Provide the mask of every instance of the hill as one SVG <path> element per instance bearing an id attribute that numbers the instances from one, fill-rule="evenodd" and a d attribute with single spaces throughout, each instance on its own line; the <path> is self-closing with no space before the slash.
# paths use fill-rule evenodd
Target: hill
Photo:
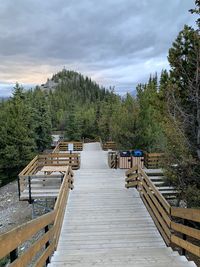
<path id="1" fill-rule="evenodd" d="M 70 98 L 70 100 L 74 100 L 82 102 L 82 103 L 87 102 L 95 102 L 99 100 L 102 100 L 111 93 L 107 90 L 105 88 L 101 87 L 95 82 L 86 76 L 86 77 L 74 71 L 68 71 L 70 70 L 63 69 L 63 70 L 53 75 L 51 79 L 47 79 L 47 82 L 39 87 L 43 90 L 47 92 L 53 92 L 56 94 L 62 93 L 65 98 Z"/>

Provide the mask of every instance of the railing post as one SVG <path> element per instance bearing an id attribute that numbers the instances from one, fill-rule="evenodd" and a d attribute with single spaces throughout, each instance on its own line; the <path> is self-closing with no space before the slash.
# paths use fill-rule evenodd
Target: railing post
<path id="1" fill-rule="evenodd" d="M 115 169 L 117 169 L 118 165 L 118 157 L 116 153 L 115 158 Z"/>
<path id="2" fill-rule="evenodd" d="M 137 191 L 138 188 L 138 177 L 137 175 L 136 182 L 137 180 L 137 185 L 135 187 Z M 138 175 L 139 175 L 138 171 L 138 167 L 137 165 L 137 170 L 134 172 Z"/>
<path id="3" fill-rule="evenodd" d="M 46 234 L 49 230 L 49 226 L 48 225 L 44 227 L 46 228 L 44 229 Z M 45 245 L 45 249 L 47 249 L 49 247 L 50 243 L 48 240 L 47 243 Z M 50 262 L 49 256 L 46 260 L 46 267 Z"/>
<path id="4" fill-rule="evenodd" d="M 19 200 L 20 200 L 21 193 L 20 190 L 21 192 L 20 184 L 20 180 L 19 175 L 17 180 L 18 184 L 18 192 Z"/>
<path id="5" fill-rule="evenodd" d="M 71 153 L 72 155 L 72 150 L 70 150 L 69 162 L 69 166 L 73 167 L 72 166 L 71 162 L 72 164 L 72 158 Z"/>
<path id="6" fill-rule="evenodd" d="M 17 248 L 15 249 L 14 250 L 10 252 L 10 261 L 11 263 L 15 261 L 18 257 L 18 249 Z"/>
<path id="7" fill-rule="evenodd" d="M 31 178 L 32 177 L 28 176 L 28 180 L 29 192 L 29 204 L 32 204 L 32 200 L 31 189 Z"/>
<path id="8" fill-rule="evenodd" d="M 61 184 L 62 184 L 64 176 L 64 174 L 61 174 Z"/>

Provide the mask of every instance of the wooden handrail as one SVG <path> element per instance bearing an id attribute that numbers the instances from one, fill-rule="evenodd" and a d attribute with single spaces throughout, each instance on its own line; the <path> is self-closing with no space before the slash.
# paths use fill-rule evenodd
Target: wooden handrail
<path id="1" fill-rule="evenodd" d="M 91 143 L 96 142 L 100 142 L 100 137 L 94 137 L 96 138 L 91 139 L 93 138 L 84 138 L 83 141 L 85 143 Z"/>
<path id="2" fill-rule="evenodd" d="M 150 179 L 143 169 L 138 166 L 135 166 L 127 171 L 126 172 L 126 188 L 134 187 L 138 190 L 143 201 L 146 207 L 154 221 L 163 238 L 167 245 L 175 244 L 181 248 L 183 253 L 187 251 L 199 257 L 200 257 L 200 246 L 195 243 L 196 240 L 200 241 L 200 229 L 195 228 L 191 222 L 200 222 L 200 209 L 181 208 L 173 207 L 169 204 Z"/>
<path id="3" fill-rule="evenodd" d="M 33 177 L 40 179 L 40 177 L 48 178 L 50 179 L 54 177 L 53 175 L 38 174 L 44 166 L 57 166 L 55 167 L 62 166 L 71 166 L 72 169 L 75 170 L 80 168 L 80 153 L 52 153 L 50 154 L 42 154 L 37 156 L 20 172 L 19 177 L 18 187 L 19 193 L 19 198 L 21 199 L 25 199 L 21 196 L 23 192 L 28 189 L 29 183 L 29 178 L 32 180 Z M 37 175 L 37 177 L 34 176 Z"/>
<path id="4" fill-rule="evenodd" d="M 8 255 L 26 241 L 28 241 L 34 234 L 40 233 L 39 239 L 33 244 L 31 246 L 28 250 L 23 253 L 9 265 L 13 267 L 23 266 L 27 266 L 32 260 L 37 253 L 42 251 L 41 256 L 37 260 L 34 266 L 42 267 L 48 259 L 56 249 L 59 238 L 60 233 L 69 192 L 69 190 L 73 188 L 73 172 L 69 166 L 68 168 L 68 172 L 66 172 L 55 204 L 53 211 L 50 212 L 40 217 L 23 224 L 19 226 L 4 234 L 0 235 L 0 259 L 1 259 Z"/>
<path id="5" fill-rule="evenodd" d="M 146 168 L 151 169 L 155 169 L 161 167 L 163 158 L 164 157 L 164 153 L 145 153 L 144 156 L 144 164 Z"/>
<path id="6" fill-rule="evenodd" d="M 104 143 L 103 144 L 103 150 L 109 150 L 107 149 L 116 150 L 117 146 L 115 142 L 113 141 L 108 141 Z"/>
<path id="7" fill-rule="evenodd" d="M 175 217 L 178 217 L 184 219 L 191 220 L 196 222 L 200 222 L 200 209 L 196 210 L 198 209 L 190 209 L 182 208 L 172 207 L 171 211 L 171 215 Z"/>
<path id="8" fill-rule="evenodd" d="M 62 142 L 59 142 L 55 148 L 52 153 L 57 153 L 65 151 L 67 152 L 68 150 L 68 145 L 73 143 L 74 149 L 74 151 L 82 151 L 83 149 L 83 142 L 75 141 L 68 141 L 70 142 L 64 141 L 60 141 Z"/>

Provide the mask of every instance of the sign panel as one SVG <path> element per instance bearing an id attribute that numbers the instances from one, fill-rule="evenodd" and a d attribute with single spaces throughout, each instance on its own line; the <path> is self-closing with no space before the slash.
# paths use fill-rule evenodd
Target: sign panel
<path id="1" fill-rule="evenodd" d="M 74 149 L 74 144 L 73 143 L 69 143 L 68 146 L 68 151 L 73 151 Z"/>

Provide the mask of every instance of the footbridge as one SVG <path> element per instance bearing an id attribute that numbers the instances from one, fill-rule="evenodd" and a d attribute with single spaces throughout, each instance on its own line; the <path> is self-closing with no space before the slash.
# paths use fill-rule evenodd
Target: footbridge
<path id="1" fill-rule="evenodd" d="M 53 211 L 44 215 L 5 234 L 0 236 L 0 259 L 11 252 L 12 260 L 11 266 L 28 266 L 31 261 L 36 258 L 35 266 L 42 266 L 47 265 L 51 267 L 63 266 L 84 267 L 94 266 L 101 267 L 123 266 L 146 267 L 179 267 L 196 266 L 193 261 L 188 261 L 185 256 L 181 256 L 169 246 L 172 241 L 181 248 L 200 256 L 199 244 L 192 244 L 192 240 L 188 241 L 184 238 L 188 235 L 196 240 L 200 239 L 200 231 L 177 221 L 172 226 L 172 218 L 179 216 L 181 220 L 191 220 L 195 222 L 200 222 L 200 212 L 196 210 L 182 209 L 171 212 L 171 207 L 159 192 L 150 180 L 145 172 L 136 167 L 126 172 L 126 181 L 127 185 L 125 188 L 125 171 L 120 169 L 112 169 L 108 167 L 107 152 L 102 150 L 99 142 L 84 144 L 81 154 L 81 168 L 72 172 L 70 166 L 65 174 L 55 206 Z M 29 248 L 29 252 L 16 256 L 16 249 L 26 240 L 39 231 L 43 231 L 40 238 Z M 74 180 L 74 189 L 69 192 L 69 190 Z M 175 229 L 180 233 L 177 238 L 174 233 Z M 146 185 L 142 185 L 144 179 Z"/>

